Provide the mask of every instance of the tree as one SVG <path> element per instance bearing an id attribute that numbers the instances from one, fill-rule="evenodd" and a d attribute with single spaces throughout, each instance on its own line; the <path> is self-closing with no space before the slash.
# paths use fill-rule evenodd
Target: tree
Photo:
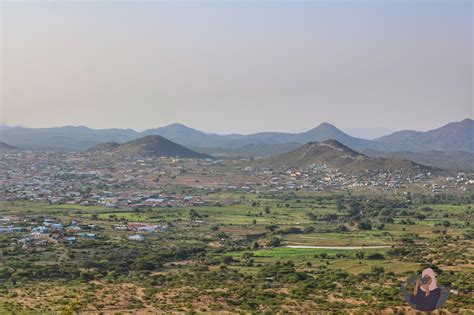
<path id="1" fill-rule="evenodd" d="M 384 273 L 385 271 L 384 267 L 378 266 L 372 266 L 372 274 L 374 274 L 379 275 Z"/>
<path id="2" fill-rule="evenodd" d="M 307 234 L 311 233 L 315 231 L 315 228 L 311 226 L 307 227 L 305 227 L 302 231 L 303 234 Z"/>
<path id="3" fill-rule="evenodd" d="M 267 239 L 266 246 L 269 247 L 277 247 L 281 246 L 281 239 L 276 237 L 271 237 L 268 241 Z"/>
<path id="4" fill-rule="evenodd" d="M 360 260 L 364 259 L 365 255 L 365 253 L 361 251 L 357 251 L 355 254 L 356 258 Z"/>
<path id="5" fill-rule="evenodd" d="M 446 220 L 445 219 L 442 223 L 443 226 L 446 227 L 450 227 L 451 223 L 450 225 L 450 221 Z"/>
<path id="6" fill-rule="evenodd" d="M 425 215 L 421 213 L 417 214 L 416 217 L 417 219 L 422 220 L 426 219 L 426 215 Z"/>
<path id="7" fill-rule="evenodd" d="M 380 253 L 376 252 L 377 253 L 373 253 L 367 256 L 369 257 L 366 257 L 370 260 L 381 260 L 385 259 L 384 255 Z"/>
<path id="8" fill-rule="evenodd" d="M 308 213 L 307 216 L 309 220 L 313 221 L 317 221 L 317 215 L 313 213 Z"/>
<path id="9" fill-rule="evenodd" d="M 271 232 L 273 232 L 279 227 L 276 225 L 268 225 L 264 227 L 266 228 L 265 229 Z"/>
<path id="10" fill-rule="evenodd" d="M 371 230 L 372 228 L 371 224 L 369 222 L 365 221 L 358 223 L 358 228 L 362 230 Z"/>
<path id="11" fill-rule="evenodd" d="M 242 258 L 247 259 L 245 260 L 249 259 L 254 256 L 252 252 L 245 252 L 242 254 Z"/>
<path id="12" fill-rule="evenodd" d="M 230 263 L 234 262 L 234 260 L 232 256 L 222 256 L 222 258 L 221 259 L 224 264 L 232 264 Z"/>
<path id="13" fill-rule="evenodd" d="M 190 209 L 189 216 L 190 220 L 194 220 L 202 218 L 201 217 L 201 215 L 193 209 Z"/>

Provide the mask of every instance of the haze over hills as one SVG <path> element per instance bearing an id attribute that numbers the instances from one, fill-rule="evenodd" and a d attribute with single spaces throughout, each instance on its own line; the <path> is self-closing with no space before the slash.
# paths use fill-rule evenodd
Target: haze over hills
<path id="1" fill-rule="evenodd" d="M 16 147 L 3 142 L 0 142 L 0 151 L 17 150 L 18 148 Z"/>
<path id="2" fill-rule="evenodd" d="M 374 140 L 374 145 L 370 146 L 380 150 L 393 151 L 407 150 L 410 151 L 443 150 L 474 151 L 474 120 L 470 119 L 466 119 L 462 121 L 450 123 L 442 127 L 425 132 L 413 131 L 408 130 L 395 132 L 391 134 Z"/>
<path id="3" fill-rule="evenodd" d="M 447 151 L 442 151 L 432 150 L 419 152 L 403 151 L 381 151 L 369 149 L 361 149 L 360 152 L 368 156 L 375 157 L 398 158 L 408 159 L 416 162 L 425 165 L 448 170 L 474 170 L 474 154 L 466 151 L 457 151 L 453 150 Z"/>
<path id="4" fill-rule="evenodd" d="M 0 126 L 0 141 L 22 148 L 55 149 L 77 150 L 86 149 L 96 144 L 107 142 L 116 142 L 121 143 L 148 135 L 159 135 L 182 145 L 203 148 L 237 148 L 252 144 L 278 144 L 297 143 L 302 144 L 313 141 L 324 141 L 330 139 L 335 139 L 347 146 L 354 148 L 368 148 L 392 151 L 408 150 L 413 151 L 438 150 L 451 150 L 474 151 L 474 120 L 466 119 L 460 122 L 454 122 L 426 132 L 414 131 L 400 131 L 372 140 L 363 139 L 350 136 L 331 124 L 325 122 L 306 132 L 298 133 L 264 132 L 246 135 L 237 134 L 223 135 L 207 133 L 179 124 L 173 124 L 163 127 L 138 132 L 132 129 L 93 129 L 82 126 L 71 126 L 48 128 L 32 128 Z"/>
<path id="5" fill-rule="evenodd" d="M 384 156 L 382 152 L 391 152 L 390 156 L 405 157 L 411 157 L 417 162 L 440 167 L 448 165 L 452 168 L 463 168 L 468 167 L 474 152 L 474 120 L 466 119 L 460 122 L 454 122 L 433 130 L 425 132 L 415 131 L 400 131 L 372 140 L 368 140 L 350 136 L 329 123 L 324 123 L 306 132 L 299 133 L 265 132 L 246 135 L 236 134 L 222 135 L 203 132 L 178 123 L 154 129 L 150 129 L 140 132 L 130 129 L 93 129 L 82 126 L 70 126 L 51 128 L 31 128 L 0 126 L 0 141 L 22 148 L 46 150 L 84 150 L 97 144 L 109 142 L 123 143 L 149 135 L 159 135 L 181 145 L 202 153 L 231 158 L 242 158 L 262 157 L 280 154 L 296 149 L 300 145 L 314 141 L 318 142 L 330 139 L 335 139 L 346 146 L 359 151 L 366 150 L 375 156 Z M 457 151 L 458 153 L 452 153 L 430 157 L 431 150 L 442 151 Z M 418 153 L 410 155 L 403 153 L 408 151 Z"/>
<path id="6" fill-rule="evenodd" d="M 333 138 L 349 146 L 357 147 L 361 146 L 368 145 L 368 140 L 351 137 L 332 125 L 327 123 L 322 123 L 317 127 L 306 132 L 293 134 L 289 133 L 275 132 L 264 132 L 246 135 L 234 134 L 227 135 L 209 134 L 187 127 L 181 124 L 174 124 L 155 129 L 144 130 L 143 134 L 148 135 L 153 134 L 160 135 L 183 145 L 204 148 L 240 148 L 248 145 L 263 144 L 270 145 L 292 143 L 296 143 L 303 144 L 310 141 L 322 141 Z"/>
<path id="7" fill-rule="evenodd" d="M 267 158 L 256 161 L 256 165 L 262 165 L 274 167 L 296 167 L 298 168 L 311 166 L 313 164 L 326 165 L 331 168 L 353 173 L 365 172 L 367 170 L 399 170 L 403 169 L 409 172 L 415 171 L 421 169 L 428 169 L 428 167 L 423 166 L 406 159 L 392 158 L 377 158 L 369 157 L 354 150 L 333 139 L 320 142 L 310 142 L 294 150 L 281 155 Z"/>
<path id="8" fill-rule="evenodd" d="M 87 151 L 92 152 L 103 153 L 112 152 L 119 156 L 142 156 L 165 157 L 194 158 L 204 159 L 205 158 L 213 158 L 212 156 L 205 154 L 196 152 L 173 142 L 163 137 L 155 135 L 156 136 L 146 136 L 138 139 L 132 140 L 122 144 L 118 144 L 114 142 L 110 142 L 97 145 Z"/>
<path id="9" fill-rule="evenodd" d="M 139 137 L 137 132 L 131 129 L 93 129 L 82 126 L 69 126 L 46 128 L 36 128 L 14 127 L 2 126 L 0 129 L 0 140 L 20 148 L 28 149 L 64 151 L 69 150 L 83 150 L 100 143 L 113 141 L 116 142 L 125 142 Z"/>

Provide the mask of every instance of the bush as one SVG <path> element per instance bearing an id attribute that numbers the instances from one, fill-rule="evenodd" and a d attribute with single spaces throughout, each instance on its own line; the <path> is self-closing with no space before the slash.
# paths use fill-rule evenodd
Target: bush
<path id="1" fill-rule="evenodd" d="M 269 247 L 277 247 L 281 246 L 281 239 L 276 237 L 273 237 L 268 240 L 267 239 L 266 246 Z"/>
<path id="2" fill-rule="evenodd" d="M 362 230 L 371 230 L 372 228 L 371 224 L 368 222 L 361 222 L 358 224 L 358 228 Z"/>
<path id="3" fill-rule="evenodd" d="M 367 256 L 367 259 L 372 260 L 381 260 L 385 259 L 384 255 L 380 253 L 376 252 L 377 253 L 373 253 Z"/>

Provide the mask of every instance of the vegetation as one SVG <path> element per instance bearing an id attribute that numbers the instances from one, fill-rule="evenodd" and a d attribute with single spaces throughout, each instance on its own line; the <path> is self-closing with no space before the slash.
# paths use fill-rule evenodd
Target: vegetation
<path id="1" fill-rule="evenodd" d="M 296 194 L 241 195 L 242 204 L 227 206 L 216 206 L 157 208 L 139 211 L 70 205 L 48 205 L 25 202 L 2 202 L 0 206 L 1 216 L 20 215 L 27 221 L 40 223 L 47 217 L 66 223 L 76 219 L 83 228 L 94 225 L 95 239 L 78 238 L 75 242 L 50 241 L 42 246 L 22 246 L 17 234 L 0 233 L 0 311 L 5 312 L 49 312 L 155 310 L 167 312 L 215 312 L 228 311 L 271 313 L 283 310 L 290 312 L 363 312 L 378 310 L 402 311 L 408 310 L 399 287 L 404 280 L 427 266 L 437 269 L 439 283 L 456 289 L 445 308 L 452 313 L 472 311 L 472 294 L 473 230 L 469 223 L 473 217 L 472 202 L 469 198 L 448 196 L 355 196 L 346 194 L 321 196 Z M 146 237 L 142 242 L 132 241 L 127 237 L 137 232 L 114 230 L 115 225 L 137 223 L 168 225 L 167 231 L 142 234 Z M 324 248 L 290 248 L 286 246 L 319 246 Z M 216 200 L 228 198 L 227 194 L 215 193 Z"/>

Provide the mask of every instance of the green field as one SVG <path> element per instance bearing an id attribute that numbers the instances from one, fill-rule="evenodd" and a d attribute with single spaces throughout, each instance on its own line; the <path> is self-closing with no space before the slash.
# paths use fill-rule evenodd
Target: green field
<path id="1" fill-rule="evenodd" d="M 341 308 L 362 313 L 375 309 L 403 310 L 404 304 L 399 288 L 399 282 L 429 264 L 443 271 L 439 281 L 456 287 L 460 293 L 450 299 L 446 309 L 454 313 L 472 310 L 471 282 L 473 258 L 472 204 L 456 204 L 448 202 L 442 204 L 408 203 L 400 197 L 310 195 L 306 194 L 272 196 L 268 195 L 218 193 L 209 197 L 213 201 L 238 200 L 237 204 L 217 206 L 144 208 L 134 210 L 99 206 L 55 205 L 19 201 L 0 203 L 0 216 L 11 215 L 20 216 L 22 225 L 38 225 L 46 218 L 52 218 L 66 225 L 74 219 L 84 228 L 92 226 L 95 238 L 89 239 L 74 232 L 64 232 L 79 239 L 73 243 L 61 242 L 49 237 L 46 244 L 23 247 L 16 240 L 28 236 L 28 231 L 15 234 L 0 234 L 0 280 L 0 311 L 9 313 L 50 312 L 88 312 L 142 310 L 150 311 L 216 313 L 238 310 L 244 313 L 276 313 L 282 306 L 288 313 L 319 311 L 340 312 Z M 169 226 L 165 232 L 141 233 L 146 238 L 141 242 L 128 241 L 128 237 L 137 231 L 117 231 L 113 227 L 133 223 Z M 336 247 L 353 246 L 390 246 L 376 249 L 288 248 L 295 245 Z"/>

